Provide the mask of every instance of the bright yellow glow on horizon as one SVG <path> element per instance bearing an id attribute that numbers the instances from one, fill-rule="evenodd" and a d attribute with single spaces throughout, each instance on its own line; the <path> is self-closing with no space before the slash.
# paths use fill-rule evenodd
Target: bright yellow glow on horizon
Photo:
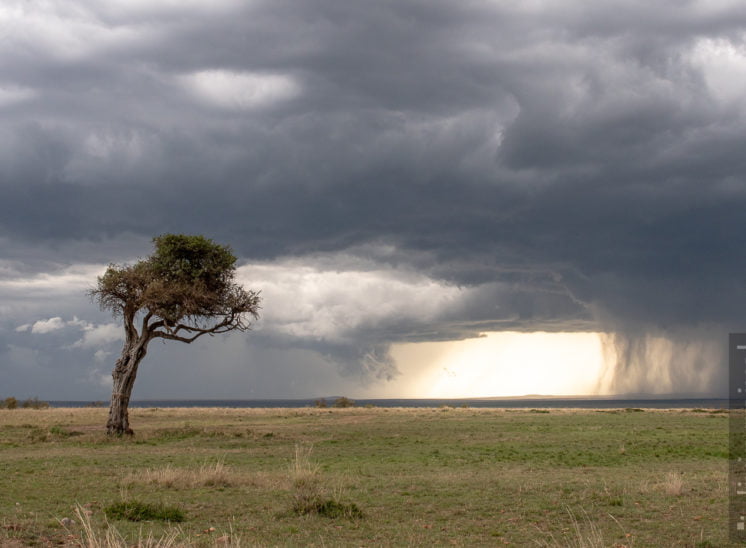
<path id="1" fill-rule="evenodd" d="M 409 394 L 401 397 L 454 398 L 541 395 L 589 395 L 597 393 L 605 370 L 603 348 L 599 333 L 494 332 L 479 338 L 453 342 L 411 343 L 393 345 L 391 352 L 402 375 L 399 379 Z"/>

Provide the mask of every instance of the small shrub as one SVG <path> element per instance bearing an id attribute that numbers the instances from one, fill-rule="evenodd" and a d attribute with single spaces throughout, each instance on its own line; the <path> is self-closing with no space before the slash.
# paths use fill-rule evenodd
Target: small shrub
<path id="1" fill-rule="evenodd" d="M 336 518 L 359 519 L 364 518 L 363 513 L 355 503 L 344 503 L 331 499 L 323 500 L 319 499 L 296 513 L 305 514 L 316 514 L 320 516 L 334 519 Z"/>
<path id="2" fill-rule="evenodd" d="M 336 399 L 333 404 L 333 407 L 338 408 L 346 408 L 355 406 L 355 401 L 343 396 Z"/>
<path id="3" fill-rule="evenodd" d="M 329 406 L 324 398 L 322 398 L 315 401 L 315 406 L 318 408 L 326 408 Z"/>
<path id="4" fill-rule="evenodd" d="M 16 398 L 14 397 L 7 397 L 3 402 L 1 407 L 5 408 L 6 409 L 16 409 L 18 406 L 18 402 Z"/>
<path id="5" fill-rule="evenodd" d="M 105 508 L 104 512 L 107 518 L 112 519 L 122 519 L 135 522 L 144 521 L 184 522 L 185 518 L 185 514 L 179 508 L 168 506 L 161 504 L 151 504 L 138 501 L 123 501 L 111 505 Z"/>
<path id="6" fill-rule="evenodd" d="M 66 429 L 59 425 L 55 425 L 49 428 L 49 432 L 50 434 L 61 437 L 66 437 L 64 438 L 82 435 L 82 432 L 66 430 Z"/>

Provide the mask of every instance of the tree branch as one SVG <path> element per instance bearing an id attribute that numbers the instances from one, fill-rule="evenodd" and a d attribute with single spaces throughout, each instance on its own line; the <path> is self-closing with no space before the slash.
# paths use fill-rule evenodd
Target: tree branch
<path id="1" fill-rule="evenodd" d="M 193 336 L 188 338 L 180 336 L 174 334 L 161 331 L 156 331 L 153 333 L 153 337 L 159 337 L 164 339 L 180 341 L 186 343 L 190 343 L 206 333 L 198 333 Z"/>
<path id="2" fill-rule="evenodd" d="M 143 334 L 149 331 L 152 331 L 152 327 L 148 325 L 149 320 L 150 320 L 153 315 L 153 312 L 149 310 L 142 320 L 142 326 L 141 331 Z"/>
<path id="3" fill-rule="evenodd" d="M 162 331 L 157 329 L 157 327 L 163 327 L 164 321 L 156 322 L 151 325 L 151 336 L 165 339 L 191 343 L 199 337 L 206 334 L 210 335 L 217 334 L 227 333 L 238 328 L 243 328 L 237 320 L 235 315 L 231 315 L 219 323 L 209 328 L 201 328 L 194 326 L 180 323 L 172 329 L 167 326 L 168 331 Z M 189 332 L 193 336 L 183 336 L 176 334 L 182 330 Z"/>

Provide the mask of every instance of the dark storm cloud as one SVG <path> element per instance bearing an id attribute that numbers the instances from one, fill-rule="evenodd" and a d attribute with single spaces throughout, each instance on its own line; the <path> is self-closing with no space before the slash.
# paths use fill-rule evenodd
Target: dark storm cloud
<path id="1" fill-rule="evenodd" d="M 711 344 L 712 338 L 742 328 L 741 311 L 746 303 L 742 246 L 746 203 L 744 97 L 746 93 L 746 57 L 743 53 L 744 7 L 695 2 L 654 4 L 565 2 L 549 6 L 531 2 L 217 2 L 213 5 L 75 2 L 73 10 L 19 1 L 0 13 L 7 37 L 0 60 L 0 190 L 0 235 L 5 259 L 29 275 L 57 265 L 131 260 L 147 251 L 147 238 L 166 231 L 201 233 L 231 244 L 244 260 L 271 262 L 299 256 L 332 270 L 354 255 L 396 273 L 416 271 L 444 285 L 468 289 L 458 301 L 421 320 L 400 311 L 342 329 L 340 339 L 295 337 L 295 345 L 347 363 L 386 363 L 386 345 L 392 341 L 454 339 L 489 330 L 605 330 L 615 333 L 624 355 L 641 354 L 649 332 Z M 294 337 L 269 326 L 262 336 L 269 346 Z"/>

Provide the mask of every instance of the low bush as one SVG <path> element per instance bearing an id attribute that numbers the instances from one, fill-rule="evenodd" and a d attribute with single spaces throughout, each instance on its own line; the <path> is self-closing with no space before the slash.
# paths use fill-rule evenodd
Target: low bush
<path id="1" fill-rule="evenodd" d="M 185 514 L 179 508 L 168 506 L 161 504 L 151 504 L 138 501 L 122 501 L 111 505 L 105 508 L 104 512 L 107 518 L 125 520 L 137 522 L 142 521 L 184 522 Z"/>
<path id="2" fill-rule="evenodd" d="M 296 504 L 293 509 L 296 513 L 301 515 L 314 514 L 332 519 L 336 518 L 361 519 L 364 517 L 363 513 L 355 503 L 345 503 L 330 499 L 316 498 L 305 502 L 306 504 L 299 504 L 296 498 Z"/>
<path id="3" fill-rule="evenodd" d="M 340 408 L 346 408 L 355 406 L 355 401 L 343 396 L 336 399 L 333 404 L 333 407 Z"/>

